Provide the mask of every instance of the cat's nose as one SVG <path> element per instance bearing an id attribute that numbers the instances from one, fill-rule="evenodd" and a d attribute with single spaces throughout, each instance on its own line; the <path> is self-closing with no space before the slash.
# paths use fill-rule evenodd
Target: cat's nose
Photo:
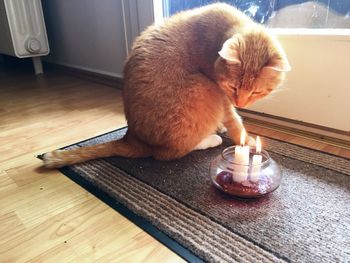
<path id="1" fill-rule="evenodd" d="M 244 108 L 245 107 L 247 103 L 245 101 L 241 100 L 236 100 L 236 106 L 240 108 Z"/>

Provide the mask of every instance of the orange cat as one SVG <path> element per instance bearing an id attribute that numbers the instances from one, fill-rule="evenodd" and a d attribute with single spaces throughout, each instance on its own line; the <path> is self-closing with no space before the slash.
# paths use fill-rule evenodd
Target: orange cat
<path id="1" fill-rule="evenodd" d="M 151 26 L 136 39 L 124 69 L 124 79 L 123 96 L 125 112 L 129 130 L 123 139 L 102 144 L 66 151 L 55 151 L 45 154 L 44 161 L 46 167 L 58 167 L 97 158 L 113 156 L 138 157 L 152 156 L 159 160 L 167 160 L 179 158 L 193 151 L 217 146 L 222 143 L 221 137 L 215 134 L 219 127 L 224 125 L 234 142 L 238 143 L 243 124 L 233 106 L 244 107 L 267 95 L 280 84 L 290 67 L 283 51 L 278 42 L 260 25 L 254 22 L 232 6 L 220 3 L 180 13 L 166 20 L 160 26 Z"/>

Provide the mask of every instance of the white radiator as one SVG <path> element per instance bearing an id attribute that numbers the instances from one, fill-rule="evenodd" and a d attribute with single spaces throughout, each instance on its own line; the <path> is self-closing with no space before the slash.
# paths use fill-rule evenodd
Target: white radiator
<path id="1" fill-rule="evenodd" d="M 35 58 L 49 54 L 49 48 L 45 25 L 42 9 L 41 2 L 40 0 L 0 0 L 0 54 L 4 54 L 14 56 L 21 58 L 31 57 Z M 33 59 L 34 66 L 41 67 L 41 63 L 40 59 Z"/>

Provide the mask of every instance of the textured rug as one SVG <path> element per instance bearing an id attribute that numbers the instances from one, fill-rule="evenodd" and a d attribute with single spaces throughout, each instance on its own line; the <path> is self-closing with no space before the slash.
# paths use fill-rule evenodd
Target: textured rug
<path id="1" fill-rule="evenodd" d="M 222 193 L 212 186 L 208 173 L 209 162 L 231 144 L 226 137 L 222 146 L 208 150 L 195 152 L 179 160 L 167 162 L 156 161 L 150 158 L 132 159 L 113 157 L 62 168 L 62 172 L 123 214 L 189 261 L 230 262 L 350 262 L 350 160 L 279 141 L 262 137 L 264 148 L 269 152 L 272 158 L 280 164 L 283 174 L 282 184 L 275 192 L 262 198 L 253 200 L 235 199 Z M 122 137 L 126 130 L 125 128 L 67 147 L 68 148 L 98 143 Z"/>

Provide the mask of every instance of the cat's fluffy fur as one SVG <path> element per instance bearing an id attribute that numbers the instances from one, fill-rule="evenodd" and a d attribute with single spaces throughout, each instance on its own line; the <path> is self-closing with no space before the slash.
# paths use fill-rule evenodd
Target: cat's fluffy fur
<path id="1" fill-rule="evenodd" d="M 228 133 L 237 144 L 243 125 L 233 106 L 243 107 L 266 95 L 279 85 L 284 77 L 284 72 L 290 69 L 284 53 L 277 41 L 261 26 L 256 24 L 236 9 L 226 4 L 214 4 L 208 6 L 180 13 L 168 19 L 160 26 L 151 26 L 138 37 L 134 44 L 124 69 L 124 78 L 123 99 L 128 128 L 126 136 L 120 140 L 98 145 L 67 151 L 54 151 L 43 156 L 46 167 L 57 167 L 97 158 L 110 156 L 143 157 L 152 156 L 157 159 L 164 160 L 179 158 L 194 150 L 217 146 L 222 142 L 220 137 L 215 134 L 219 126 L 223 124 L 227 127 Z"/>

